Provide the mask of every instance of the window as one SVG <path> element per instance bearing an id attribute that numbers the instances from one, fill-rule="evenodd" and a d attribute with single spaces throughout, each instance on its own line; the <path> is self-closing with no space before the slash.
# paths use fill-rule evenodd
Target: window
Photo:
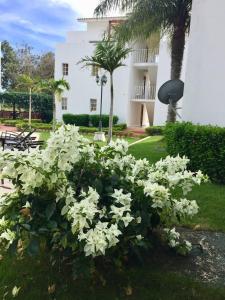
<path id="1" fill-rule="evenodd" d="M 97 109 L 97 99 L 90 99 L 90 109 L 91 113 L 92 111 L 96 111 Z"/>
<path id="2" fill-rule="evenodd" d="M 69 64 L 67 63 L 63 63 L 62 66 L 63 76 L 67 76 L 68 74 L 69 68 Z"/>
<path id="3" fill-rule="evenodd" d="M 62 106 L 62 110 L 67 110 L 67 102 L 68 102 L 66 97 L 62 97 L 62 101 L 61 102 Z"/>

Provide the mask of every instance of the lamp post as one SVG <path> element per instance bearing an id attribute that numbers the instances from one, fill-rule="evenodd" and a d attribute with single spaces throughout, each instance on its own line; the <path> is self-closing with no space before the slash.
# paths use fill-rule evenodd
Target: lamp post
<path id="1" fill-rule="evenodd" d="M 106 84 L 107 82 L 107 78 L 105 74 L 100 78 L 99 75 L 96 75 L 96 82 L 100 87 L 101 85 L 101 91 L 100 106 L 100 113 L 99 117 L 100 115 L 99 122 L 99 132 L 102 132 L 102 106 L 103 92 L 103 88 Z"/>
<path id="2" fill-rule="evenodd" d="M 105 134 L 102 130 L 102 108 L 103 92 L 103 88 L 106 84 L 107 83 L 107 79 L 106 75 L 103 75 L 100 79 L 99 75 L 96 75 L 96 81 L 97 85 L 101 87 L 101 91 L 100 106 L 99 124 L 99 132 L 95 132 L 94 139 L 96 141 L 105 141 Z"/>

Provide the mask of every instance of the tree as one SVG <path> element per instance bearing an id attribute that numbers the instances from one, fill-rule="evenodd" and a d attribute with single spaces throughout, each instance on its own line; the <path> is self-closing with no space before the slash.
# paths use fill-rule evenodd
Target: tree
<path id="1" fill-rule="evenodd" d="M 44 80 L 48 80 L 49 79 L 54 78 L 54 68 L 55 60 L 54 53 L 52 52 L 48 52 L 41 55 L 35 72 L 36 75 Z"/>
<path id="2" fill-rule="evenodd" d="M 103 38 L 103 40 L 97 43 L 94 55 L 90 57 L 88 56 L 84 57 L 79 63 L 82 63 L 86 67 L 94 66 L 105 70 L 110 73 L 110 93 L 111 97 L 110 106 L 109 122 L 108 141 L 109 143 L 112 139 L 113 116 L 114 104 L 114 88 L 113 77 L 114 71 L 120 67 L 124 66 L 123 62 L 132 49 L 125 47 L 122 43 L 113 40 L 108 37 L 107 38 Z"/>
<path id="3" fill-rule="evenodd" d="M 98 7 L 95 10 L 95 14 L 99 16 L 105 15 L 109 10 L 118 8 L 125 12 L 130 12 L 127 19 L 116 30 L 119 37 L 124 41 L 143 38 L 148 38 L 153 33 L 157 31 L 169 34 L 171 46 L 171 79 L 180 79 L 181 75 L 185 44 L 186 33 L 189 33 L 191 16 L 192 0 L 113 0 L 102 0 Z M 168 115 L 167 122 L 175 122 L 176 118 L 176 104 L 170 104 L 168 110 Z"/>
<path id="4" fill-rule="evenodd" d="M 22 44 L 17 50 L 17 57 L 19 64 L 19 74 L 23 75 L 27 75 L 31 77 L 37 76 L 36 75 L 36 71 L 38 63 L 40 59 L 40 56 L 36 54 L 33 53 L 33 48 L 27 44 Z"/>
<path id="5" fill-rule="evenodd" d="M 28 92 L 29 94 L 29 125 L 31 128 L 32 110 L 32 93 L 36 92 L 40 90 L 39 86 L 40 82 L 41 81 L 37 78 L 34 79 L 27 75 L 20 75 L 17 79 L 16 91 L 17 90 L 23 92 Z"/>
<path id="6" fill-rule="evenodd" d="M 58 80 L 51 79 L 44 81 L 41 82 L 40 87 L 41 90 L 49 94 L 53 95 L 53 131 L 55 131 L 56 127 L 56 102 L 57 100 L 61 100 L 62 93 L 66 90 L 68 90 L 70 89 L 70 85 L 69 84 L 66 80 L 62 79 Z"/>
<path id="7" fill-rule="evenodd" d="M 17 58 L 16 53 L 8 41 L 4 40 L 1 44 L 2 60 L 1 58 L 2 66 L 2 88 L 8 90 L 12 89 L 14 88 L 16 84 L 16 80 L 18 72 L 19 64 Z"/>

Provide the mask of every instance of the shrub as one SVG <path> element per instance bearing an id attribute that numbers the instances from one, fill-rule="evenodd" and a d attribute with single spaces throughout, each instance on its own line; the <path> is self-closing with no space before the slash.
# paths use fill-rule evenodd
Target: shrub
<path id="1" fill-rule="evenodd" d="M 91 124 L 93 125 L 91 126 L 97 127 L 99 126 L 100 116 L 98 115 L 89 115 L 89 119 Z M 102 126 L 104 127 L 108 127 L 109 125 L 109 115 L 102 115 Z M 113 125 L 117 124 L 118 120 L 118 117 L 117 116 L 113 116 Z"/>
<path id="2" fill-rule="evenodd" d="M 89 125 L 89 115 L 87 114 L 73 115 L 75 114 L 64 114 L 63 116 L 63 120 L 65 124 L 67 124 L 79 126 L 84 126 L 88 127 Z"/>
<path id="3" fill-rule="evenodd" d="M 81 114 L 77 115 L 71 114 L 64 114 L 63 116 L 63 120 L 65 124 L 67 124 L 79 126 L 89 127 L 91 123 L 92 126 L 97 128 L 99 126 L 99 122 L 100 118 L 99 115 L 95 115 Z M 108 127 L 109 123 L 109 116 L 107 115 L 102 115 L 102 126 L 104 127 Z M 113 124 L 117 124 L 118 120 L 118 118 L 119 117 L 115 116 L 113 118 Z"/>
<path id="4" fill-rule="evenodd" d="M 127 124 L 125 123 L 120 123 L 122 124 L 117 124 L 113 126 L 114 131 L 118 131 L 116 130 L 121 131 L 122 131 L 126 129 L 127 129 Z"/>
<path id="5" fill-rule="evenodd" d="M 159 135 L 163 135 L 164 133 L 164 131 L 165 127 L 163 126 L 150 126 L 152 127 L 147 127 L 145 130 L 148 135 L 152 136 Z"/>
<path id="6" fill-rule="evenodd" d="M 178 155 L 176 154 L 184 155 L 190 158 L 189 168 L 194 171 L 198 170 L 199 168 L 210 177 L 210 179 L 216 182 L 221 183 L 225 183 L 225 169 L 224 165 L 225 159 L 225 128 L 209 126 L 194 125 L 190 123 L 178 123 L 167 125 L 165 132 L 168 153 L 171 155 Z"/>
<path id="7" fill-rule="evenodd" d="M 155 239 L 161 232 L 161 237 L 182 254 L 191 249 L 190 243 L 181 239 L 179 235 L 171 225 L 186 217 L 191 217 L 197 213 L 198 207 L 195 201 L 187 200 L 184 196 L 178 197 L 177 191 L 184 195 L 191 190 L 193 185 L 200 184 L 204 176 L 199 172 L 195 174 L 186 170 L 188 159 L 178 157 L 174 158 L 168 157 L 151 166 L 146 159 L 136 160 L 132 155 L 127 155 L 128 145 L 125 141 L 119 140 L 101 148 L 79 135 L 77 127 L 68 125 L 62 127 L 49 138 L 45 149 L 29 153 L 13 152 L 1 152 L 0 168 L 2 172 L 1 176 L 12 181 L 14 185 L 13 192 L 1 197 L 0 224 L 0 241 L 1 249 L 12 251 L 21 256 L 22 252 L 32 254 L 37 254 L 41 246 L 46 245 L 52 254 L 73 264 L 73 271 L 77 275 L 88 266 L 93 268 L 96 257 L 112 262 L 127 256 L 131 253 L 138 253 L 141 248 L 152 247 Z"/>
<path id="8" fill-rule="evenodd" d="M 32 123 L 31 126 L 31 128 L 39 130 L 51 130 L 52 128 L 52 124 L 46 123 Z M 26 123 L 20 122 L 22 123 L 17 123 L 16 126 L 20 131 L 20 129 L 24 129 L 29 125 Z"/>

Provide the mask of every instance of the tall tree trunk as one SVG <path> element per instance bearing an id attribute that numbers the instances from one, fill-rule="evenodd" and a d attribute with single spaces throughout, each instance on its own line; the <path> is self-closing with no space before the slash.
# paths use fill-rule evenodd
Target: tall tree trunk
<path id="1" fill-rule="evenodd" d="M 114 95 L 113 78 L 113 73 L 111 73 L 110 76 L 110 89 L 111 99 L 110 108 L 109 123 L 108 138 L 108 142 L 109 144 L 112 139 L 112 135 L 113 123 L 113 113 L 114 99 Z"/>
<path id="2" fill-rule="evenodd" d="M 182 25 L 181 27 L 177 26 L 174 31 L 173 34 L 171 42 L 171 80 L 178 79 L 180 79 L 182 70 L 182 66 L 184 54 L 185 44 L 185 29 Z M 168 122 L 175 122 L 176 120 L 176 112 L 175 114 L 176 108 L 176 103 L 172 103 L 174 104 L 169 104 L 168 109 L 167 123 Z"/>
<path id="3" fill-rule="evenodd" d="M 32 99 L 31 88 L 29 88 L 29 126 L 31 129 L 31 125 L 32 111 Z"/>
<path id="4" fill-rule="evenodd" d="M 54 132 L 56 129 L 56 98 L 54 93 L 53 95 L 53 126 L 52 127 Z"/>

